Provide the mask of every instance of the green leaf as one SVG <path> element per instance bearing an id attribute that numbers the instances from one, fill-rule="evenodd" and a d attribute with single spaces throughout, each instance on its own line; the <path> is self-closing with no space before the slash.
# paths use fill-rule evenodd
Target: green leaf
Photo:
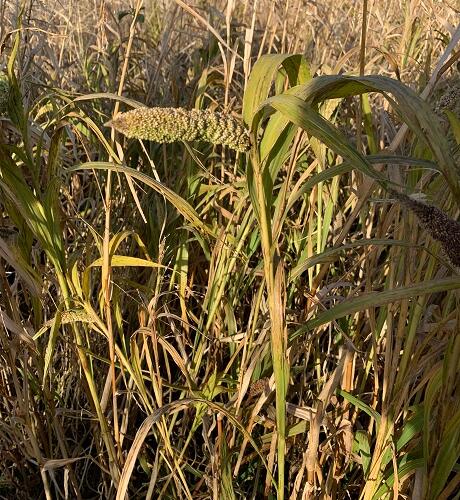
<path id="1" fill-rule="evenodd" d="M 337 393 L 356 407 L 363 411 L 368 415 L 375 420 L 377 427 L 380 425 L 381 416 L 378 412 L 356 397 L 350 393 L 342 389 L 337 389 Z"/>
<path id="2" fill-rule="evenodd" d="M 455 138 L 458 145 L 460 145 L 460 121 L 459 119 L 452 111 L 448 110 L 444 110 L 444 112 L 448 118 Z"/>
<path id="3" fill-rule="evenodd" d="M 357 430 L 354 436 L 354 442 L 355 448 L 361 458 L 363 468 L 364 476 L 367 477 L 367 476 L 371 462 L 370 439 L 368 433 L 363 430 Z"/>
<path id="4" fill-rule="evenodd" d="M 374 307 L 381 307 L 393 302 L 423 295 L 452 290 L 460 288 L 460 279 L 457 275 L 446 278 L 417 283 L 406 287 L 400 287 L 380 292 L 376 292 L 366 293 L 360 296 L 350 299 L 345 300 L 332 308 L 321 313 L 317 316 L 309 321 L 290 336 L 290 342 L 305 333 L 337 319 L 348 315 Z"/>
<path id="5" fill-rule="evenodd" d="M 276 54 L 268 54 L 259 58 L 252 69 L 245 92 L 243 102 L 243 121 L 252 129 L 254 115 L 258 110 L 260 103 L 264 101 L 268 96 L 281 64 L 286 69 L 291 85 L 303 84 L 310 79 L 310 74 L 304 58 L 300 55 Z"/>
<path id="6" fill-rule="evenodd" d="M 209 226 L 202 222 L 200 218 L 192 206 L 185 200 L 168 187 L 143 173 L 131 168 L 107 162 L 87 162 L 77 166 L 69 168 L 65 171 L 72 172 L 80 170 L 109 170 L 124 173 L 144 183 L 162 195 L 183 215 L 185 219 L 191 223 L 193 227 L 204 233 L 215 237 L 214 231 Z"/>
<path id="7" fill-rule="evenodd" d="M 347 160 L 357 169 L 377 181 L 385 188 L 388 184 L 388 180 L 376 170 L 371 165 L 347 140 L 345 136 L 335 127 L 310 105 L 298 97 L 293 95 L 285 94 L 273 97 L 264 102 L 261 106 L 270 106 L 276 109 L 282 113 L 292 122 L 323 142 L 328 147 Z"/>
<path id="8" fill-rule="evenodd" d="M 324 75 L 313 79 L 305 84 L 290 89 L 285 93 L 295 95 L 313 105 L 328 99 L 358 95 L 370 92 L 379 92 L 385 97 L 402 120 L 417 137 L 420 141 L 429 146 L 434 155 L 439 167 L 447 181 L 450 189 L 460 204 L 460 170 L 450 152 L 446 136 L 442 129 L 439 118 L 435 114 L 431 106 L 409 87 L 397 80 L 379 75 L 358 77 L 342 75 Z"/>
<path id="9" fill-rule="evenodd" d="M 289 277 L 289 281 L 293 281 L 299 277 L 304 272 L 311 267 L 324 262 L 333 262 L 346 250 L 354 248 L 359 248 L 367 246 L 399 246 L 414 247 L 412 243 L 400 240 L 393 240 L 363 239 L 347 244 L 342 245 L 338 247 L 325 250 L 325 251 L 307 258 L 300 256 L 299 260 L 291 272 Z"/>
<path id="10" fill-rule="evenodd" d="M 397 472 L 399 481 L 401 481 L 409 475 L 418 469 L 423 468 L 423 459 L 416 459 L 407 462 L 399 467 Z M 377 500 L 388 493 L 391 489 L 394 483 L 394 473 L 391 473 L 385 481 L 379 488 L 373 496 L 373 500 Z"/>
<path id="11" fill-rule="evenodd" d="M 438 451 L 433 469 L 430 473 L 430 498 L 434 500 L 438 498 L 446 484 L 452 471 L 460 456 L 460 409 L 450 419 L 439 442 Z"/>
<path id="12" fill-rule="evenodd" d="M 144 259 L 135 257 L 119 255 L 112 255 L 110 262 L 111 267 L 137 267 L 166 268 L 166 266 Z M 104 261 L 102 257 L 97 259 L 92 263 L 91 263 L 90 267 L 99 267 L 103 265 Z"/>

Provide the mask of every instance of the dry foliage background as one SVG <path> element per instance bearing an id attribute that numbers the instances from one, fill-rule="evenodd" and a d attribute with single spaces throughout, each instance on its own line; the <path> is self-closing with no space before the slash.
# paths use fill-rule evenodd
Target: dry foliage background
<path id="1" fill-rule="evenodd" d="M 388 193 L 382 178 L 391 180 L 396 190 L 415 194 L 457 220 L 459 212 L 460 91 L 458 29 L 460 6 L 454 1 L 399 0 L 356 2 L 347 0 L 209 1 L 0 0 L 0 67 L 10 92 L 0 103 L 0 317 L 0 498 L 206 498 L 437 499 L 460 498 L 460 349 L 458 269 L 446 258 L 442 224 L 420 224 L 420 219 Z M 227 111 L 252 126 L 253 148 L 248 155 L 210 144 L 160 144 L 127 139 L 104 125 L 110 118 L 139 104 Z"/>

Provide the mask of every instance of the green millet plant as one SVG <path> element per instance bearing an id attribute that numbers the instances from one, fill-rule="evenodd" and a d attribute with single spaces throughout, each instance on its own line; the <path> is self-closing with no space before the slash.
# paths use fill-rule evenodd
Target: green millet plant
<path id="1" fill-rule="evenodd" d="M 214 144 L 221 144 L 240 152 L 246 152 L 250 147 L 249 134 L 239 121 L 230 115 L 206 110 L 187 110 L 183 108 L 138 108 L 119 115 L 107 124 L 128 137 L 149 140 L 161 143 L 167 143 L 179 141 L 205 141 Z"/>

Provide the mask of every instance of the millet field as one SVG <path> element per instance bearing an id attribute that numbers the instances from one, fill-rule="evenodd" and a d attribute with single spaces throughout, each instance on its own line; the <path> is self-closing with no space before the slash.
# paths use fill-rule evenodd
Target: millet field
<path id="1" fill-rule="evenodd" d="M 132 500 L 136 499 L 203 500 L 460 500 L 460 44 L 460 2 L 451 0 L 0 0 L 0 500 Z"/>

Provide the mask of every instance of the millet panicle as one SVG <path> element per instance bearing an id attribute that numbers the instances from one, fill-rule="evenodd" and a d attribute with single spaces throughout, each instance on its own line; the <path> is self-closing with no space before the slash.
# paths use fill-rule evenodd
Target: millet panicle
<path id="1" fill-rule="evenodd" d="M 135 138 L 149 140 L 161 143 L 169 143 L 179 141 L 204 141 L 216 144 L 221 144 L 240 152 L 248 151 L 250 147 L 249 134 L 242 124 L 236 119 L 228 114 L 195 109 L 189 110 L 182 108 L 158 107 L 150 108 L 142 107 L 120 114 L 107 124 L 130 138 Z"/>
<path id="2" fill-rule="evenodd" d="M 405 194 L 390 189 L 390 194 L 400 202 L 405 207 L 413 212 L 417 217 L 421 226 L 430 234 L 432 238 L 440 242 L 443 249 L 453 266 L 460 270 L 460 223 L 450 217 L 440 209 L 434 206 L 415 199 Z"/>
<path id="3" fill-rule="evenodd" d="M 7 114 L 8 101 L 9 95 L 9 83 L 7 78 L 5 74 L 0 73 L 0 116 L 3 116 Z"/>

